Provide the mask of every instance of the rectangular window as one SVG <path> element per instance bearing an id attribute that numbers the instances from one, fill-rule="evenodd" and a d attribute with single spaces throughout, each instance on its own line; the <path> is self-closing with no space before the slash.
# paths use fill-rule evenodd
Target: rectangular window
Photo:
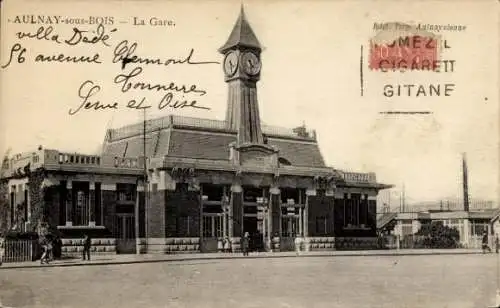
<path id="1" fill-rule="evenodd" d="M 263 190 L 262 188 L 248 187 L 243 187 L 243 196 L 244 202 L 257 202 L 257 198 L 263 197 Z"/>
<path id="2" fill-rule="evenodd" d="M 359 211 L 359 222 L 361 226 L 365 226 L 367 225 L 368 215 L 368 196 L 366 195 L 365 194 L 360 202 Z"/>
<path id="3" fill-rule="evenodd" d="M 72 222 L 74 226 L 88 226 L 90 219 L 90 199 L 89 182 L 76 182 L 76 181 L 72 183 L 72 197 L 73 203 Z"/>
<path id="4" fill-rule="evenodd" d="M 12 227 L 14 225 L 15 207 L 15 186 L 13 186 L 13 189 L 10 194 L 10 223 Z"/>
<path id="5" fill-rule="evenodd" d="M 352 226 L 359 226 L 360 222 L 360 208 L 361 198 L 361 194 L 351 194 L 352 202 L 352 208 L 351 217 L 350 221 Z"/>
<path id="6" fill-rule="evenodd" d="M 29 216 L 29 211 L 28 194 L 28 190 L 26 188 L 28 187 L 25 187 L 24 192 L 24 221 L 27 222 L 28 222 Z"/>
<path id="7" fill-rule="evenodd" d="M 282 217 L 282 223 L 281 228 L 282 236 L 285 237 L 292 237 L 298 235 L 299 231 L 298 225 L 299 223 L 299 217 L 290 215 L 291 216 L 286 216 Z"/>
<path id="8" fill-rule="evenodd" d="M 101 183 L 96 182 L 95 185 L 95 217 L 96 225 L 103 225 L 102 205 L 101 185 Z"/>
<path id="9" fill-rule="evenodd" d="M 299 204 L 301 201 L 300 193 L 301 193 L 300 189 L 290 188 L 281 188 L 280 197 L 281 195 L 281 203 L 285 204 L 291 202 L 295 204 Z"/>
<path id="10" fill-rule="evenodd" d="M 222 201 L 224 192 L 224 186 L 220 185 L 208 184 L 202 184 L 202 191 L 203 195 L 207 197 L 206 201 Z"/>
<path id="11" fill-rule="evenodd" d="M 59 191 L 59 210 L 60 208 L 59 215 L 59 225 L 65 225 L 66 221 L 66 209 L 67 185 L 66 181 L 61 181 L 58 189 Z"/>
<path id="12" fill-rule="evenodd" d="M 117 201 L 122 202 L 134 202 L 135 200 L 135 193 L 136 189 L 135 184 L 130 184 L 118 183 L 117 186 Z"/>
<path id="13" fill-rule="evenodd" d="M 203 237 L 210 238 L 223 237 L 223 215 L 207 215 L 203 217 Z M 195 236 L 196 232 L 193 221 L 194 217 L 185 216 L 187 217 L 181 217 L 182 222 L 179 229 L 184 231 L 188 226 L 186 225 L 190 222 L 190 230 L 186 233 L 190 236 Z"/>
<path id="14" fill-rule="evenodd" d="M 76 194 L 76 209 L 75 209 L 73 225 L 84 226 L 88 225 L 89 223 L 89 201 L 88 194 L 87 194 L 83 191 L 77 191 Z"/>

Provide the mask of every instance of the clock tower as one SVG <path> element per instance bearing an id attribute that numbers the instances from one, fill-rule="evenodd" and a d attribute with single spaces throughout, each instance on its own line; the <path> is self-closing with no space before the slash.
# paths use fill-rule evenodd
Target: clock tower
<path id="1" fill-rule="evenodd" d="M 226 81 L 228 85 L 228 103 L 226 113 L 226 124 L 228 128 L 238 132 L 237 145 L 263 145 L 264 143 L 261 127 L 257 96 L 257 89 L 256 84 L 260 78 L 261 66 L 261 53 L 262 49 L 260 44 L 248 22 L 242 7 L 237 21 L 227 41 L 218 51 L 224 55 L 223 68 Z"/>

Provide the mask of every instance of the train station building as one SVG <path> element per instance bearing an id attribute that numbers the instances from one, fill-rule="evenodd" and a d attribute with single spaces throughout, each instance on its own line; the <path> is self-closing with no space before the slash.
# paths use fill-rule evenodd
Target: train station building
<path id="1" fill-rule="evenodd" d="M 223 59 L 223 78 L 228 88 L 226 120 L 194 118 L 172 115 L 106 131 L 102 153 L 95 155 L 69 153 L 40 147 L 33 152 L 14 155 L 4 161 L 1 176 L 3 192 L 8 198 L 7 225 L 11 227 L 35 230 L 42 220 L 62 235 L 65 253 L 80 251 L 80 240 L 86 232 L 93 238 L 93 249 L 98 252 L 124 253 L 140 251 L 150 253 L 195 252 L 218 251 L 220 239 L 229 238 L 233 251 L 239 250 L 241 237 L 248 231 L 253 248 L 263 250 L 293 250 L 296 237 L 303 239 L 305 250 L 370 248 L 376 246 L 376 198 L 379 191 L 391 187 L 377 182 L 375 174 L 347 172 L 327 166 L 321 153 L 315 132 L 304 127 L 286 128 L 263 125 L 260 120 L 257 87 L 260 75 L 262 49 L 242 10 L 226 42 L 219 50 Z"/>

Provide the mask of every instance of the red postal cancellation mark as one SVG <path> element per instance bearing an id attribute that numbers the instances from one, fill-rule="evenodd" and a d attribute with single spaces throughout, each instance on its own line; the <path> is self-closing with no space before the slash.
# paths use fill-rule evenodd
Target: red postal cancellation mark
<path id="1" fill-rule="evenodd" d="M 370 42 L 369 67 L 374 70 L 380 70 L 384 72 L 391 71 L 421 70 L 436 71 L 439 67 L 439 57 L 440 42 L 438 37 L 431 33 L 427 32 L 416 33 L 410 30 L 410 25 L 401 30 L 401 24 L 388 24 L 388 27 L 378 33 Z"/>

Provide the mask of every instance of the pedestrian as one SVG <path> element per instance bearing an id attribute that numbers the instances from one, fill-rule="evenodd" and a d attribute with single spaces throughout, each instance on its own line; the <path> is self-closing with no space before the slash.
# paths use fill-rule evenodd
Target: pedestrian
<path id="1" fill-rule="evenodd" d="M 495 237 L 495 249 L 497 254 L 499 253 L 500 243 L 498 236 L 498 234 L 496 234 Z"/>
<path id="2" fill-rule="evenodd" d="M 83 249 L 82 256 L 83 261 L 85 261 L 87 256 L 87 260 L 90 261 L 90 253 L 91 243 L 91 239 L 86 233 L 84 236 L 83 245 Z"/>
<path id="3" fill-rule="evenodd" d="M 47 237 L 45 237 L 42 241 L 42 245 L 43 253 L 40 260 L 41 264 L 45 264 L 43 263 L 49 264 L 51 259 L 51 256 L 52 244 L 49 238 Z"/>
<path id="4" fill-rule="evenodd" d="M 483 232 L 482 243 L 482 248 L 483 254 L 487 252 L 485 251 L 491 252 L 491 249 L 488 244 L 488 235 L 486 231 Z"/>
<path id="5" fill-rule="evenodd" d="M 223 248 L 225 253 L 229 253 L 230 251 L 230 242 L 228 237 L 227 236 L 224 240 L 224 246 Z"/>
<path id="6" fill-rule="evenodd" d="M 249 244 L 249 233 L 247 232 L 245 232 L 242 241 L 242 248 L 243 254 L 244 256 L 248 256 Z"/>
<path id="7" fill-rule="evenodd" d="M 217 248 L 218 252 L 224 252 L 224 244 L 225 238 L 221 239 L 218 239 L 217 244 Z"/>
<path id="8" fill-rule="evenodd" d="M 296 236 L 294 241 L 296 253 L 296 254 L 298 257 L 301 251 L 301 238 L 298 236 Z"/>

